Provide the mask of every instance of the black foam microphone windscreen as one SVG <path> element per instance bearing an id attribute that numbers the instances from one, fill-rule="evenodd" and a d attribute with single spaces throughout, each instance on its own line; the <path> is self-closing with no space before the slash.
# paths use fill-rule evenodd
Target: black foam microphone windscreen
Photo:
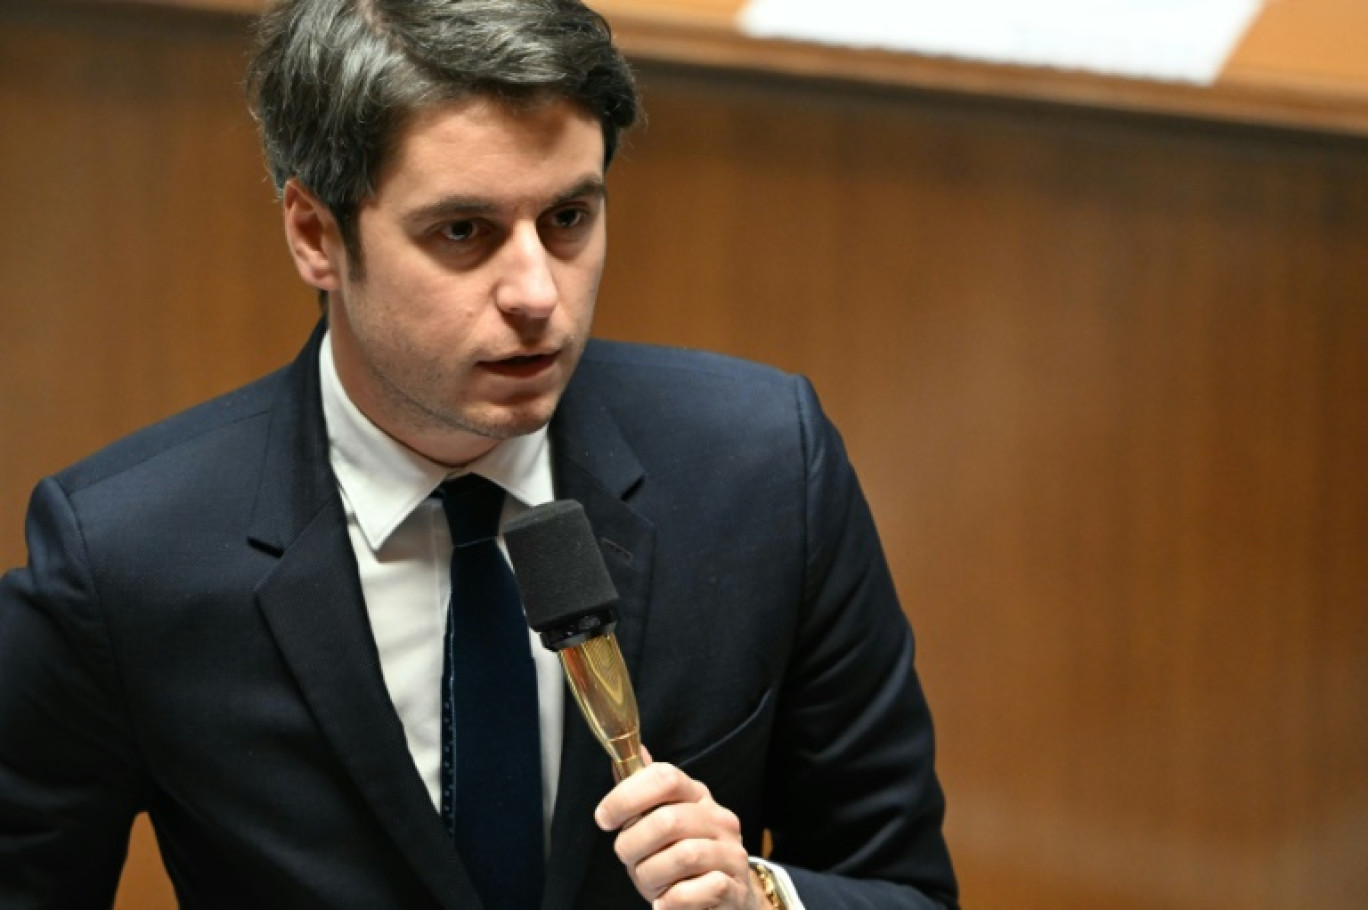
<path id="1" fill-rule="evenodd" d="M 504 528 L 504 536 L 530 626 L 541 635 L 546 646 L 559 650 L 571 639 L 598 629 L 609 630 L 616 619 L 617 594 L 583 507 L 574 500 L 559 500 L 532 508 L 511 520 Z"/>

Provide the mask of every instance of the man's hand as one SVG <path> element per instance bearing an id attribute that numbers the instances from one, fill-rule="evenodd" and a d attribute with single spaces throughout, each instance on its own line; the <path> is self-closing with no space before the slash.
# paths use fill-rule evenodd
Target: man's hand
<path id="1" fill-rule="evenodd" d="M 653 910 L 760 910 L 764 905 L 759 886 L 750 870 L 738 820 L 734 813 L 714 802 L 707 787 L 668 763 L 655 763 L 619 783 L 600 803 L 595 813 L 596 823 L 605 831 L 619 830 L 614 847 L 640 894 L 651 903 Z"/>

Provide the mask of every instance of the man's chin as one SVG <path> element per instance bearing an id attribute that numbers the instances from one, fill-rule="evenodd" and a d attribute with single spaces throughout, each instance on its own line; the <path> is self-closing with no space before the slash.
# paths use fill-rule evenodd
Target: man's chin
<path id="1" fill-rule="evenodd" d="M 556 401 L 532 403 L 514 406 L 494 407 L 475 414 L 465 414 L 459 424 L 460 428 L 480 436 L 501 441 L 531 434 L 545 427 L 553 417 Z"/>

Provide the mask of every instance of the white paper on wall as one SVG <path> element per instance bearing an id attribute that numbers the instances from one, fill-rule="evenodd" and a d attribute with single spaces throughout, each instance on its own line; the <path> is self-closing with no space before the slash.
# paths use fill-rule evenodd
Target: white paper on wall
<path id="1" fill-rule="evenodd" d="M 1044 66 L 1150 79 L 1211 84 L 1262 6 L 1260 0 L 963 0 L 751 0 L 739 14 L 739 27 L 748 35 L 900 51 L 1002 63 Z"/>

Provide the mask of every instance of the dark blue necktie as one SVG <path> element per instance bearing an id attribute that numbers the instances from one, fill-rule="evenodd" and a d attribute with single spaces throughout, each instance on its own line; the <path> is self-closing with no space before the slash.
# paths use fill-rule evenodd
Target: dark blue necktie
<path id="1" fill-rule="evenodd" d="M 540 905 L 543 876 L 543 825 L 539 722 L 535 673 L 527 627 L 512 572 L 496 543 L 504 490 L 479 476 L 467 475 L 442 485 L 440 492 L 452 535 L 451 588 L 443 685 L 442 814 L 487 910 L 533 910 Z"/>

